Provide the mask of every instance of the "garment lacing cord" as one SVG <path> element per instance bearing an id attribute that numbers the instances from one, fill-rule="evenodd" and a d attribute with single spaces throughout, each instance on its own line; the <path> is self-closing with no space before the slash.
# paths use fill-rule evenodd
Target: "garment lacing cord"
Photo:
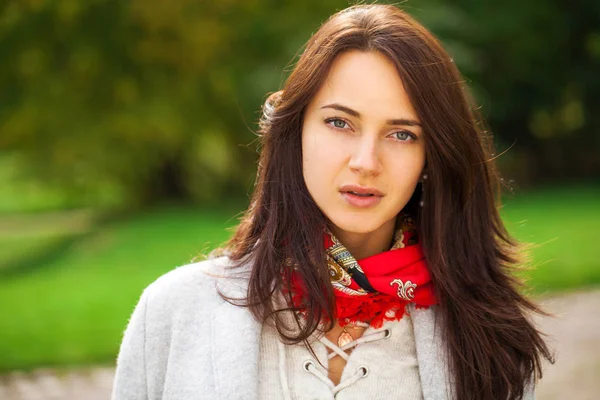
<path id="1" fill-rule="evenodd" d="M 318 339 L 332 352 L 328 354 L 328 361 L 336 356 L 340 356 L 348 363 L 349 355 L 345 352 L 361 344 L 375 341 L 391 337 L 391 329 L 383 328 L 364 335 L 353 341 L 348 343 L 340 348 L 325 337 Z M 303 369 L 316 377 L 324 383 L 331 389 L 334 396 L 340 391 L 352 385 L 369 374 L 369 368 L 366 366 L 359 366 L 354 374 L 337 385 L 334 385 L 327 375 L 317 368 L 316 363 L 312 360 L 306 360 L 303 364 Z M 286 366 L 285 345 L 280 341 L 278 341 L 279 351 L 280 371 L 280 377 L 284 400 L 292 400 L 287 377 Z"/>

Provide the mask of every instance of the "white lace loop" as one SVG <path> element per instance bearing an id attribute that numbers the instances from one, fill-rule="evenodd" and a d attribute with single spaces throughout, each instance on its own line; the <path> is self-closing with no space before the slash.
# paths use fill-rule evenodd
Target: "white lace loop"
<path id="1" fill-rule="evenodd" d="M 304 361 L 303 366 L 304 371 L 312 374 L 330 388 L 334 396 L 342 390 L 352 385 L 361 379 L 369 375 L 369 368 L 366 366 L 359 366 L 353 374 L 345 380 L 337 385 L 334 385 L 327 375 L 327 371 L 323 372 L 311 359 Z M 328 354 L 328 361 L 336 356 L 340 356 L 347 362 L 349 358 L 347 351 L 361 344 L 388 338 L 391 336 L 391 329 L 377 329 L 345 345 L 341 348 L 329 340 L 325 336 L 318 339 L 332 352 Z M 292 400 L 287 373 L 287 364 L 285 346 L 281 341 L 278 341 L 279 365 L 280 382 L 282 387 L 284 400 Z"/>
<path id="2" fill-rule="evenodd" d="M 391 330 L 387 329 L 378 329 L 355 340 L 345 345 L 341 348 L 325 337 L 318 339 L 332 352 L 328 354 L 328 361 L 336 356 L 340 356 L 347 362 L 349 359 L 349 355 L 346 351 L 355 347 L 363 343 L 367 343 L 391 337 Z M 369 374 L 369 368 L 366 366 L 359 366 L 354 374 L 336 386 L 332 382 L 327 375 L 318 368 L 312 360 L 306 360 L 303 365 L 304 370 L 312 374 L 328 386 L 335 396 L 340 391 L 352 385 Z"/>
<path id="3" fill-rule="evenodd" d="M 324 383 L 331 389 L 333 394 L 335 395 L 342 390 L 352 385 L 369 374 L 369 370 L 367 366 L 362 366 L 358 367 L 355 373 L 350 377 L 336 386 L 334 386 L 330 379 L 317 368 L 313 361 L 308 360 L 303 364 L 304 370 L 312 374 Z"/>
<path id="4" fill-rule="evenodd" d="M 331 353 L 328 354 L 328 361 L 336 356 L 340 356 L 347 362 L 349 358 L 347 351 L 363 343 L 367 343 L 383 339 L 389 338 L 391 335 L 391 329 L 379 329 L 367 334 L 362 336 L 346 344 L 340 348 L 340 347 L 336 345 L 325 337 L 320 338 L 320 340 L 327 348 L 331 350 Z"/>
<path id="5" fill-rule="evenodd" d="M 350 386 L 355 383 L 359 380 L 367 376 L 369 371 L 367 367 L 361 366 L 356 371 L 351 377 L 344 381 L 339 384 L 332 389 L 334 395 L 340 391 Z"/>
<path id="6" fill-rule="evenodd" d="M 333 390 L 335 387 L 327 375 L 323 374 L 316 366 L 314 362 L 312 360 L 309 360 L 305 361 L 303 366 L 305 371 L 306 371 L 312 374 L 324 383 Z"/>

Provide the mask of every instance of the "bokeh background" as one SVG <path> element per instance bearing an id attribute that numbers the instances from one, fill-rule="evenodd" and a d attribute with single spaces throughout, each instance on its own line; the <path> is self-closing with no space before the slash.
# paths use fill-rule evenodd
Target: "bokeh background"
<path id="1" fill-rule="evenodd" d="M 305 41 L 329 15 L 349 5 L 348 1 L 204 0 L 7 0 L 0 5 L 0 374 L 51 367 L 61 369 L 113 364 L 126 322 L 143 288 L 166 271 L 186 263 L 226 240 L 246 205 L 254 180 L 258 146 L 254 131 L 265 96 L 281 87 Z M 534 294 L 542 296 L 596 287 L 600 282 L 600 252 L 597 242 L 600 214 L 600 2 L 593 0 L 452 0 L 410 0 L 399 5 L 433 31 L 443 42 L 464 75 L 493 131 L 506 188 L 502 213 L 510 230 L 518 239 L 531 244 L 531 268 L 526 275 Z"/>

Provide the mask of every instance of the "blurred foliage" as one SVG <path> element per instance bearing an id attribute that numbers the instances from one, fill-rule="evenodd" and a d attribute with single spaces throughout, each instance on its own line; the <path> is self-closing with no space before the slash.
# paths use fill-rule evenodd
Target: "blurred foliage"
<path id="1" fill-rule="evenodd" d="M 10 155 L 16 179 L 32 179 L 60 189 L 77 204 L 147 204 L 166 199 L 222 200 L 226 196 L 251 190 L 256 157 L 253 131 L 265 94 L 279 89 L 298 50 L 328 15 L 349 5 L 347 1 L 331 0 L 306 2 L 265 0 L 230 1 L 182 0 L 25 0 L 0 3 L 0 86 L 3 99 L 0 108 L 0 157 Z M 439 36 L 462 69 L 488 117 L 501 149 L 517 145 L 501 158 L 508 175 L 523 182 L 591 177 L 599 172 L 600 85 L 600 2 L 589 0 L 507 0 L 502 2 L 414 0 L 400 5 Z"/>
<path id="2" fill-rule="evenodd" d="M 415 13 L 423 23 L 441 37 L 469 82 L 497 139 L 499 150 L 511 149 L 499 160 L 506 174 L 524 183 L 538 183 L 547 181 L 597 178 L 600 174 L 600 47 L 600 2 L 593 0 L 507 0 L 500 2 L 469 0 L 459 0 L 451 2 L 438 1 L 435 7 L 430 2 Z"/>

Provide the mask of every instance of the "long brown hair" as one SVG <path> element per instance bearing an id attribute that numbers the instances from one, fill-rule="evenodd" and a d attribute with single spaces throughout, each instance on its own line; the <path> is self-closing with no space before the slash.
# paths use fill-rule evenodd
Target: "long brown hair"
<path id="1" fill-rule="evenodd" d="M 281 339 L 287 343 L 306 342 L 324 317 L 333 322 L 334 296 L 324 260 L 322 230 L 327 221 L 309 194 L 302 175 L 301 132 L 305 108 L 322 84 L 334 59 L 343 52 L 350 50 L 378 52 L 389 58 L 395 65 L 422 124 L 426 147 L 427 191 L 418 187 L 407 207 L 412 207 L 423 191 L 424 206 L 417 216 L 420 235 L 439 301 L 437 314 L 440 319 L 453 383 L 453 396 L 459 399 L 517 399 L 522 397 L 526 386 L 532 379 L 541 377 L 542 357 L 551 360 L 551 355 L 540 334 L 528 319 L 529 311 L 541 312 L 536 305 L 519 293 L 521 285 L 513 273 L 518 263 L 517 244 L 507 232 L 498 213 L 499 179 L 492 160 L 492 143 L 470 98 L 457 67 L 436 38 L 420 24 L 398 8 L 387 5 L 361 5 L 348 8 L 332 16 L 310 39 L 282 90 L 271 95 L 265 103 L 260 124 L 261 151 L 257 178 L 250 205 L 233 237 L 226 247 L 232 259 L 241 262 L 251 257 L 253 265 L 245 304 L 260 321 L 274 316 Z M 284 271 L 291 264 L 295 265 L 309 292 L 307 321 L 294 331 L 285 326 L 272 300 L 273 293 L 286 285 Z"/>

